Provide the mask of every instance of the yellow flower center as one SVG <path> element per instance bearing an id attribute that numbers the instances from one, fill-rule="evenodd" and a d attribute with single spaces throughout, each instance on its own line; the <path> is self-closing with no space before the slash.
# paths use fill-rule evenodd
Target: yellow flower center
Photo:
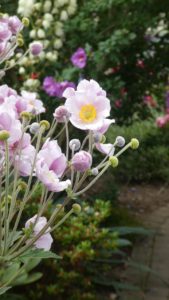
<path id="1" fill-rule="evenodd" d="M 79 114 L 81 120 L 87 123 L 91 122 L 96 119 L 96 111 L 95 107 L 91 104 L 87 104 L 87 105 L 82 106 Z"/>

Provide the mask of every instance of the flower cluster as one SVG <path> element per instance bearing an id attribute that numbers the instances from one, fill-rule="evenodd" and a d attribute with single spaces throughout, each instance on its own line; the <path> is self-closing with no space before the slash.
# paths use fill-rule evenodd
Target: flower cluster
<path id="1" fill-rule="evenodd" d="M 45 61 L 46 65 L 52 65 L 57 62 L 59 55 L 59 50 L 63 47 L 64 37 L 64 23 L 76 12 L 77 6 L 77 0 L 45 0 L 41 1 L 33 0 L 18 0 L 18 13 L 22 16 L 27 17 L 31 17 L 31 20 L 33 20 L 33 26 L 30 25 L 29 40 L 29 44 L 34 40 L 39 40 L 43 45 L 44 51 L 37 57 L 30 55 L 21 60 L 20 63 L 19 74 L 23 77 L 24 81 L 24 86 L 36 90 L 40 83 L 37 78 L 35 79 L 31 78 L 32 69 L 35 65 L 39 65 Z"/>
<path id="2" fill-rule="evenodd" d="M 52 243 L 52 238 L 50 233 L 57 225 L 54 226 L 54 222 L 60 211 L 71 199 L 79 196 L 90 188 L 110 166 L 115 167 L 118 165 L 118 156 L 122 153 L 129 147 L 136 149 L 139 142 L 135 139 L 125 146 L 125 141 L 123 137 L 118 137 L 113 143 L 105 143 L 105 139 L 104 135 L 114 120 L 108 118 L 110 114 L 110 102 L 105 92 L 95 80 L 83 80 L 78 84 L 77 89 L 69 87 L 64 91 L 63 95 L 66 99 L 65 104 L 57 108 L 54 113 L 54 120 L 50 129 L 48 121 L 43 120 L 39 122 L 39 115 L 45 111 L 43 104 L 37 97 L 36 93 L 30 93 L 26 91 L 22 91 L 20 96 L 16 91 L 5 85 L 0 86 L 0 124 L 1 178 L 5 183 L 6 198 L 11 197 L 10 205 L 3 210 L 4 217 L 1 226 L 4 226 L 5 230 L 4 242 L 1 241 L 1 253 L 12 253 L 12 258 L 16 257 L 31 247 L 41 248 L 45 250 L 49 250 Z M 22 243 L 15 242 L 12 237 L 14 236 L 18 228 L 23 209 L 30 198 L 31 189 L 39 183 L 43 184 L 43 189 L 40 208 L 36 215 L 26 222 L 25 229 L 21 237 Z M 60 209 L 56 208 L 48 221 L 43 216 L 47 207 L 48 202 L 52 197 L 54 193 L 62 192 L 65 191 L 67 195 Z M 70 135 L 68 125 L 69 121 L 74 127 L 88 132 L 85 138 L 82 142 L 78 139 L 70 139 Z M 59 145 L 59 140 L 52 137 L 55 133 L 58 122 L 61 127 L 61 133 L 65 130 L 66 144 L 64 153 Z M 104 154 L 103 158 L 99 163 L 93 159 L 93 150 Z M 19 208 L 16 203 L 16 197 L 19 197 L 21 191 L 24 185 L 26 190 Z M 80 211 L 79 205 L 74 204 L 71 210 L 63 217 L 63 222 L 71 213 Z M 13 219 L 15 225 L 11 236 L 10 228 L 10 224 Z M 115 153 L 116 147 L 123 147 L 116 155 Z M 31 118 L 36 118 L 36 122 L 31 123 Z M 24 184 L 22 184 L 22 177 L 25 179 Z M 94 179 L 88 180 L 88 177 Z M 58 222 L 61 224 L 62 220 Z"/>

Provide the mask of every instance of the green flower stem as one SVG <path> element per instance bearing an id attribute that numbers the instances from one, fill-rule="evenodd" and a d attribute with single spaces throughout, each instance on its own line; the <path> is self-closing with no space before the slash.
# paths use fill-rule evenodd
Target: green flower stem
<path id="1" fill-rule="evenodd" d="M 6 175 L 5 186 L 5 202 L 4 219 L 4 245 L 3 254 L 7 253 L 6 252 L 8 236 L 9 226 L 7 218 L 8 214 L 8 202 L 9 186 L 9 152 L 8 141 L 5 141 L 5 171 Z"/>
<path id="2" fill-rule="evenodd" d="M 100 172 L 85 188 L 78 192 L 73 195 L 76 197 L 87 191 L 90 187 L 92 187 L 95 183 L 106 171 L 109 167 L 110 166 L 110 162 L 109 161 L 107 162 L 106 163 L 104 167 Z"/>
<path id="3" fill-rule="evenodd" d="M 55 230 L 66 221 L 69 217 L 74 211 L 72 208 L 59 222 L 48 231 L 49 233 Z"/>
<path id="4" fill-rule="evenodd" d="M 36 146 L 36 150 L 32 166 L 31 173 L 29 177 L 27 188 L 25 192 L 23 200 L 18 213 L 14 227 L 12 233 L 12 237 L 14 236 L 17 229 L 18 225 L 20 221 L 21 216 L 24 209 L 25 205 L 27 202 L 29 197 L 28 196 L 31 185 L 34 169 L 35 167 L 36 159 L 40 146 L 42 136 L 43 132 L 43 128 L 41 128 L 39 133 Z"/>
<path id="5" fill-rule="evenodd" d="M 66 156 L 68 162 L 69 159 L 69 135 L 68 122 L 66 118 L 65 119 L 65 124 L 66 138 Z"/>
<path id="6" fill-rule="evenodd" d="M 0 176 L 0 256 L 2 253 L 2 200 L 1 196 L 2 186 L 2 176 Z"/>

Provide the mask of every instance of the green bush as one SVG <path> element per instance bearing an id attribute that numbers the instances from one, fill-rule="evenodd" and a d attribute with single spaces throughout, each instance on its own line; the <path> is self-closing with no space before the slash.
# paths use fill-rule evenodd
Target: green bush
<path id="1" fill-rule="evenodd" d="M 40 281 L 32 286 L 24 287 L 24 290 L 20 289 L 14 290 L 14 293 L 24 293 L 26 300 L 42 300 L 54 299 L 61 300 L 65 299 L 74 300 L 91 300 L 106 299 L 107 294 L 111 291 L 118 290 L 119 276 L 119 267 L 122 268 L 127 260 L 129 250 L 131 247 L 131 242 L 125 235 L 133 236 L 133 233 L 138 234 L 143 234 L 147 233 L 144 229 L 133 227 L 123 227 L 126 221 L 134 226 L 138 225 L 126 212 L 122 214 L 117 212 L 117 207 L 114 207 L 110 201 L 96 200 L 93 206 L 86 203 L 82 206 L 84 210 L 77 216 L 73 216 L 66 221 L 63 225 L 54 232 L 53 236 L 55 241 L 53 246 L 57 252 L 63 259 L 55 261 L 51 260 L 43 261 L 37 271 L 43 271 L 44 275 Z M 8 294 L 8 300 L 13 300 L 12 295 Z M 111 227 L 115 225 L 122 227 Z M 104 289 L 104 293 L 100 292 Z M 120 286 L 123 286 L 121 281 Z"/>
<path id="2" fill-rule="evenodd" d="M 110 129 L 108 135 L 108 140 L 113 142 L 117 134 L 124 136 L 127 142 L 134 137 L 138 138 L 140 142 L 140 148 L 136 151 L 131 150 L 126 152 L 125 155 L 120 157 L 120 163 L 117 169 L 116 168 L 115 176 L 117 175 L 118 179 L 126 181 L 140 181 L 155 180 L 169 181 L 169 148 L 168 144 L 169 136 L 168 128 L 162 128 L 164 129 L 157 128 L 153 121 L 149 120 L 150 121 L 136 121 L 133 125 L 129 126 L 115 126 Z"/>

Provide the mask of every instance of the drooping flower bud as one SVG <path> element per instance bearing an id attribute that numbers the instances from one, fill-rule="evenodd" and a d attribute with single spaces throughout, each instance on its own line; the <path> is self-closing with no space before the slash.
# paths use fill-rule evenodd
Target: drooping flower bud
<path id="1" fill-rule="evenodd" d="M 55 111 L 53 115 L 57 122 L 60 123 L 64 123 L 65 121 L 65 117 L 67 120 L 70 116 L 70 114 L 66 107 L 63 105 L 55 109 Z"/>
<path id="2" fill-rule="evenodd" d="M 48 130 L 50 128 L 50 124 L 47 120 L 43 120 L 40 122 L 40 126 L 43 127 L 44 127 L 45 130 Z"/>
<path id="3" fill-rule="evenodd" d="M 32 55 L 37 56 L 42 52 L 43 48 L 43 46 L 41 42 L 37 41 L 36 41 L 32 43 L 31 43 L 29 47 L 30 47 L 30 51 Z"/>
<path id="4" fill-rule="evenodd" d="M 69 146 L 71 150 L 78 151 L 80 149 L 81 143 L 79 139 L 73 139 L 69 142 Z"/>
<path id="5" fill-rule="evenodd" d="M 124 137 L 120 136 L 118 136 L 117 135 L 116 140 L 115 142 L 118 147 L 123 147 L 125 145 L 125 141 Z"/>
<path id="6" fill-rule="evenodd" d="M 10 133 L 9 132 L 5 130 L 1 130 L 0 133 L 0 141 L 4 141 L 8 139 L 10 137 Z"/>
<path id="7" fill-rule="evenodd" d="M 83 172 L 87 171 L 91 166 L 92 164 L 92 159 L 91 154 L 87 152 L 82 150 L 83 151 L 80 151 L 73 156 L 72 161 L 72 165 L 76 171 Z"/>

